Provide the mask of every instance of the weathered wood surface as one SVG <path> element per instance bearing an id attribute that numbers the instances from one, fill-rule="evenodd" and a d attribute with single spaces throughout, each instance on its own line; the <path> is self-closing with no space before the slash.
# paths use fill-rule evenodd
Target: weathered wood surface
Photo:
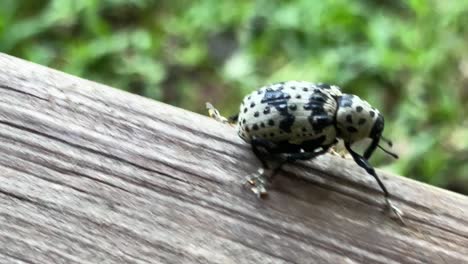
<path id="1" fill-rule="evenodd" d="M 351 161 L 327 155 L 310 162 L 285 167 L 275 183 L 268 199 L 260 200 L 240 184 L 244 176 L 255 171 L 259 165 L 248 146 L 238 138 L 233 128 L 219 123 L 209 118 L 52 70 L 5 55 L 0 55 L 0 263 L 468 263 L 468 198 L 463 196 L 379 171 L 392 194 L 394 203 L 404 211 L 407 227 L 387 218 L 380 190 L 373 179 Z"/>

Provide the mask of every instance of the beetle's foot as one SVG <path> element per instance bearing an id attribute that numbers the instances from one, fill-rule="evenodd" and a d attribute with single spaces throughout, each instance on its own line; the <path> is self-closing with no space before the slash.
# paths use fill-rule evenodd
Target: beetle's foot
<path id="1" fill-rule="evenodd" d="M 389 200 L 391 199 L 386 198 L 386 202 L 388 207 L 394 215 L 395 216 L 396 216 L 401 223 L 405 224 L 404 220 L 403 219 L 403 213 L 400 209 L 393 205 L 393 203 Z"/>
<path id="2" fill-rule="evenodd" d="M 340 158 L 347 159 L 352 159 L 352 155 L 348 152 L 342 140 L 338 140 L 338 142 L 330 148 L 329 149 L 329 153 L 335 156 L 342 157 Z"/>
<path id="3" fill-rule="evenodd" d="M 347 149 L 340 149 L 335 147 L 331 147 L 328 152 L 333 155 L 336 156 L 340 157 L 344 159 L 352 159 L 352 156 L 345 150 Z"/>
<path id="4" fill-rule="evenodd" d="M 330 148 L 328 152 L 332 155 L 337 156 L 341 156 L 334 148 Z"/>
<path id="5" fill-rule="evenodd" d="M 229 122 L 229 120 L 221 115 L 219 112 L 211 103 L 207 102 L 206 105 L 206 107 L 208 111 L 209 116 L 214 119 L 221 123 L 228 124 Z"/>
<path id="6" fill-rule="evenodd" d="M 251 191 L 259 197 L 265 196 L 267 193 L 266 186 L 268 182 L 268 181 L 265 175 L 265 170 L 261 167 L 257 172 L 247 176 L 245 179 L 245 182 L 251 185 L 252 185 L 251 190 Z"/>

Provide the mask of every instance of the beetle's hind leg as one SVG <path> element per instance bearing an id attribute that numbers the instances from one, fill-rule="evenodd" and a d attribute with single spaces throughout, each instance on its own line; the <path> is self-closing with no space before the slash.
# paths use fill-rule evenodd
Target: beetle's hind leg
<path id="1" fill-rule="evenodd" d="M 238 118 L 238 114 L 231 116 L 227 118 L 221 115 L 220 113 L 211 103 L 207 102 L 206 105 L 210 118 L 211 117 L 219 122 L 226 124 L 234 124 L 237 122 Z"/>

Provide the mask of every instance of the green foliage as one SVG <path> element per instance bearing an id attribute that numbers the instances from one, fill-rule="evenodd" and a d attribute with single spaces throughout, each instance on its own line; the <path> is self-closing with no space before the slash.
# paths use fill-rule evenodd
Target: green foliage
<path id="1" fill-rule="evenodd" d="M 468 1 L 386 1 L 382 2 L 337 0 L 317 1 L 302 0 L 290 1 L 258 0 L 223 1 L 209 0 L 196 1 L 106 0 L 23 0 L 3 0 L 0 12 L 0 50 L 19 57 L 202 113 L 205 101 L 212 101 L 227 114 L 234 113 L 243 94 L 270 82 L 293 79 L 337 83 L 347 92 L 357 94 L 367 99 L 384 113 L 387 121 L 386 134 L 395 141 L 394 150 L 400 154 L 401 159 L 394 162 L 379 154 L 373 161 L 398 173 L 468 194 L 468 120 L 465 114 L 468 109 L 468 49 Z"/>

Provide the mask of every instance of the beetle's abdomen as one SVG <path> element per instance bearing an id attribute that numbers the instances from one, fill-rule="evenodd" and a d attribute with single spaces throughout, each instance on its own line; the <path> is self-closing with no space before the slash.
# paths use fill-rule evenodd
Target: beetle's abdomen
<path id="1" fill-rule="evenodd" d="M 245 141 L 250 141 L 252 137 L 264 138 L 274 142 L 280 142 L 285 141 L 295 144 L 301 144 L 302 142 L 319 138 L 324 138 L 323 145 L 332 143 L 336 137 L 336 130 L 334 124 L 334 116 L 336 111 L 337 105 L 335 98 L 341 94 L 339 87 L 322 84 L 315 84 L 307 82 L 290 81 L 283 83 L 278 83 L 263 87 L 246 96 L 241 104 L 238 122 L 238 133 Z"/>

